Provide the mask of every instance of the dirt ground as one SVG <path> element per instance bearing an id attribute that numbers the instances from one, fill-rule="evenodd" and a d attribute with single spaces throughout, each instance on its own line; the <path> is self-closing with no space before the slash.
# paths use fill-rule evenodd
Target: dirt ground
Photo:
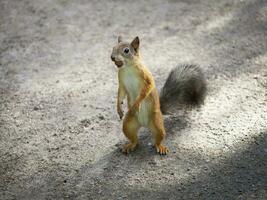
<path id="1" fill-rule="evenodd" d="M 0 0 L 0 199 L 164 199 L 267 199 L 267 4 L 266 0 L 224 0 L 220 1 L 208 0 L 164 0 L 131 1 L 115 0 L 111 1 L 67 0 Z M 138 35 L 141 40 L 141 51 L 144 61 L 153 73 L 159 90 L 162 86 L 167 75 L 171 68 L 180 63 L 198 63 L 203 69 L 209 82 L 209 91 L 205 104 L 202 108 L 188 112 L 181 110 L 172 115 L 164 116 L 167 135 L 165 143 L 171 151 L 167 156 L 159 156 L 153 148 L 149 131 L 145 129 L 140 130 L 140 145 L 136 151 L 125 157 L 119 150 L 126 141 L 121 129 L 122 124 L 116 112 L 117 70 L 109 58 L 118 33 L 130 40 Z"/>

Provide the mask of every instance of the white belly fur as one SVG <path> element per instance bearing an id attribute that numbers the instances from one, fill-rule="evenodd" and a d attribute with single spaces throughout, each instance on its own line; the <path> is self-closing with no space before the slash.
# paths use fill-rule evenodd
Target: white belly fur
<path id="1" fill-rule="evenodd" d="M 144 100 L 141 104 L 140 110 L 138 114 L 137 114 L 138 116 L 138 120 L 142 126 L 148 126 L 149 120 L 149 107 L 150 105 L 148 101 Z"/>
<path id="2" fill-rule="evenodd" d="M 123 83 L 126 90 L 129 96 L 129 101 L 130 99 L 129 106 L 131 107 L 136 99 L 138 95 L 140 92 L 140 80 L 136 77 L 131 74 L 134 74 L 130 71 L 133 69 L 127 68 L 129 69 L 124 69 Z M 140 124 L 143 126 L 147 126 L 149 122 L 149 108 L 150 104 L 146 99 L 142 101 L 140 108 L 140 110 L 136 115 Z"/>

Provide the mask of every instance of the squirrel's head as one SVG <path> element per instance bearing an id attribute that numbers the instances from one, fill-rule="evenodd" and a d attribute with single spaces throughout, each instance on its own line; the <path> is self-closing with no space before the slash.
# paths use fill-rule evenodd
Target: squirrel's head
<path id="1" fill-rule="evenodd" d="M 118 68 L 122 67 L 134 61 L 134 60 L 139 58 L 139 38 L 137 37 L 135 37 L 133 41 L 131 43 L 125 42 L 122 41 L 122 37 L 120 35 L 118 38 L 118 44 L 114 47 L 111 55 L 111 59 L 115 64 Z"/>

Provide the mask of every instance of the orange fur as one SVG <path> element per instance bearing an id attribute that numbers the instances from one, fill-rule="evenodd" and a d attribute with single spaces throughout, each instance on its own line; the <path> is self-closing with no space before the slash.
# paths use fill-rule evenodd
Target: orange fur
<path id="1" fill-rule="evenodd" d="M 119 85 L 117 103 L 117 111 L 121 119 L 123 116 L 121 105 L 125 96 L 127 96 L 128 104 L 128 111 L 123 121 L 123 131 L 126 137 L 129 139 L 130 143 L 124 146 L 123 151 L 127 153 L 132 150 L 137 146 L 138 142 L 137 134 L 140 127 L 144 126 L 150 129 L 155 140 L 155 146 L 157 150 L 160 154 L 166 154 L 169 150 L 161 144 L 165 137 L 165 131 L 161 112 L 160 107 L 159 97 L 157 92 L 152 74 L 149 71 L 144 64 L 142 64 L 139 53 L 139 39 L 135 38 L 131 44 L 125 43 L 120 43 L 121 39 L 119 37 L 119 43 L 113 50 L 112 56 L 112 60 L 116 63 L 116 61 L 120 61 L 124 63 L 122 67 L 118 66 L 119 67 L 118 76 Z M 133 55 L 126 57 L 121 52 L 123 48 L 128 47 L 134 52 Z"/>

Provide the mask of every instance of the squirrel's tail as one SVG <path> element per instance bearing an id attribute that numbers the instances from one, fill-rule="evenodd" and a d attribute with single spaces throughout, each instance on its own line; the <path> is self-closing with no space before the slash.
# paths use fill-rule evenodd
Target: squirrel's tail
<path id="1" fill-rule="evenodd" d="M 183 64 L 185 65 L 180 65 L 176 67 L 170 72 L 168 77 L 160 93 L 160 97 L 161 111 L 165 113 L 169 111 L 170 107 L 185 106 L 194 107 L 202 105 L 204 101 L 207 91 L 207 83 L 204 75 L 201 69 L 197 65 L 193 65 Z"/>

